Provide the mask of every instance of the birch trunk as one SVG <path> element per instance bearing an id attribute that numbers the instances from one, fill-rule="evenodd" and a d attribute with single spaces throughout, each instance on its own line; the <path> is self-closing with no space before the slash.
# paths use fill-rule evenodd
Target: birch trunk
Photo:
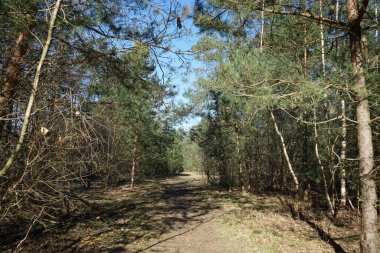
<path id="1" fill-rule="evenodd" d="M 334 215 L 334 206 L 332 202 L 328 191 L 328 187 L 326 179 L 324 167 L 321 160 L 319 152 L 318 141 L 318 134 L 316 120 L 316 114 L 314 110 L 314 125 L 315 143 L 315 153 L 317 158 L 318 164 L 321 170 L 324 188 L 326 200 L 330 210 L 331 214 Z"/>
<path id="2" fill-rule="evenodd" d="M 375 18 L 377 26 L 378 26 L 378 8 L 376 5 L 375 10 Z M 375 28 L 375 40 L 378 41 L 378 28 Z"/>
<path id="3" fill-rule="evenodd" d="M 307 79 L 308 77 L 308 59 L 307 42 L 307 25 L 308 24 L 304 23 L 304 56 L 303 54 L 304 58 L 304 78 Z"/>
<path id="4" fill-rule="evenodd" d="M 345 101 L 341 100 L 342 120 L 342 139 L 341 143 L 340 168 L 340 205 L 343 209 L 346 205 L 347 194 L 346 191 L 346 173 L 345 169 L 346 149 L 346 133 L 347 131 L 345 113 Z"/>
<path id="5" fill-rule="evenodd" d="M 323 23 L 320 23 L 320 34 L 321 52 L 322 70 L 323 77 L 327 76 L 326 75 L 326 70 L 325 53 L 325 47 L 324 34 L 324 30 Z M 321 0 L 319 2 L 320 17 L 323 18 L 323 1 Z"/>
<path id="6" fill-rule="evenodd" d="M 136 163 L 136 159 L 135 155 L 136 151 L 136 147 L 134 147 L 133 152 L 132 164 L 131 173 L 131 179 L 130 188 L 133 189 L 134 187 L 135 175 Z"/>
<path id="7" fill-rule="evenodd" d="M 132 160 L 131 173 L 131 177 L 130 188 L 132 189 L 134 188 L 135 174 L 137 163 L 137 143 L 138 139 L 137 138 L 137 134 L 134 139 L 134 147 L 132 153 Z"/>
<path id="8" fill-rule="evenodd" d="M 244 182 L 243 167 L 241 154 L 240 145 L 240 128 L 238 122 L 235 122 L 236 143 L 237 147 L 237 151 L 239 167 L 239 186 L 241 191 L 245 191 L 244 186 Z"/>
<path id="9" fill-rule="evenodd" d="M 378 31 L 379 24 L 378 19 L 378 8 L 376 5 L 375 10 L 375 17 L 377 28 L 375 28 L 375 41 L 378 42 L 378 36 L 379 38 Z M 380 61 L 379 55 L 377 55 L 376 65 L 376 69 L 378 73 L 379 65 L 379 59 Z"/>
<path id="10" fill-rule="evenodd" d="M 338 22 L 339 18 L 339 14 L 340 6 L 339 0 L 336 0 L 335 9 L 335 18 Z"/>
<path id="11" fill-rule="evenodd" d="M 262 4 L 261 19 L 261 27 L 260 42 L 260 52 L 263 52 L 263 44 L 264 28 L 264 11 L 263 11 L 265 6 L 265 2 L 264 1 L 266 0 L 262 0 Z"/>
<path id="12" fill-rule="evenodd" d="M 341 162 L 340 167 L 340 207 L 343 208 L 346 206 L 347 195 L 346 184 L 346 173 L 345 169 L 346 147 L 346 134 L 347 130 L 345 114 L 345 101 L 341 99 L 342 120 L 342 130 L 341 153 L 340 158 Z M 335 18 L 338 22 L 339 18 L 339 0 L 336 1 L 335 12 Z M 338 44 L 337 42 L 337 46 L 338 48 Z"/>
<path id="13" fill-rule="evenodd" d="M 287 148 L 282 134 L 279 129 L 274 115 L 272 111 L 270 111 L 271 116 L 273 121 L 276 132 L 280 138 L 283 151 L 287 162 L 288 168 L 292 176 L 295 186 L 296 191 L 298 192 L 299 188 L 299 183 L 296 175 L 293 169 L 290 159 L 288 155 Z"/>

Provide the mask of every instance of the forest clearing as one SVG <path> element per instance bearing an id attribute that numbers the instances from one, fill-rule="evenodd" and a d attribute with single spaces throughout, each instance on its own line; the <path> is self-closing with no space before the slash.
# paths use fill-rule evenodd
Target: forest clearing
<path id="1" fill-rule="evenodd" d="M 0 0 L 0 251 L 11 252 L 269 252 L 350 252 L 379 253 L 380 133 L 380 0 L 54 0 Z"/>

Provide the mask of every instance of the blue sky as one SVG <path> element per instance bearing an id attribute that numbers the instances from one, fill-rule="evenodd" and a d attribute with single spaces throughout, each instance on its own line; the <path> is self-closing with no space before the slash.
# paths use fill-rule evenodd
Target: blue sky
<path id="1" fill-rule="evenodd" d="M 161 80 L 161 84 L 177 87 L 173 90 L 178 93 L 174 98 L 166 99 L 163 109 L 171 107 L 172 103 L 178 105 L 192 102 L 183 95 L 187 90 L 194 87 L 197 80 L 196 70 L 205 66 L 202 62 L 197 61 L 191 53 L 192 48 L 202 36 L 198 33 L 198 29 L 194 25 L 191 17 L 184 18 L 184 7 L 188 8 L 190 16 L 192 15 L 195 0 L 165 0 L 163 1 L 155 0 L 143 1 L 150 7 L 133 9 L 134 5 L 131 7 L 134 12 L 129 8 L 121 10 L 122 14 L 117 23 L 126 27 L 134 24 L 134 29 L 143 31 L 148 30 L 153 23 L 157 26 L 155 33 L 159 36 L 164 36 L 158 47 L 152 46 L 151 55 L 153 60 L 156 64 L 156 73 Z M 110 43 L 115 47 L 119 49 L 120 53 L 130 52 L 130 49 L 135 45 L 136 41 L 122 39 L 109 38 Z M 188 130 L 200 121 L 200 117 L 192 117 L 191 115 L 174 127 L 181 128 Z M 182 29 L 177 29 L 176 18 L 178 14 L 182 20 Z M 185 52 L 186 56 L 184 62 L 175 52 Z M 101 27 L 108 32 L 108 26 Z M 167 24 L 169 11 L 170 10 L 170 20 Z"/>
<path id="2" fill-rule="evenodd" d="M 175 105 L 176 104 L 186 103 L 191 102 L 183 94 L 190 88 L 194 88 L 197 79 L 196 70 L 204 66 L 202 62 L 198 61 L 191 55 L 187 55 L 186 58 L 187 69 L 183 64 L 179 58 L 174 57 L 171 62 L 171 66 L 175 67 L 176 71 L 174 72 L 166 68 L 164 70 L 166 78 L 170 78 L 170 84 L 176 86 L 176 90 L 178 93 L 174 98 Z M 198 33 L 198 29 L 193 25 L 191 17 L 182 22 L 183 27 L 181 33 L 184 35 L 177 39 L 173 40 L 172 44 L 173 46 L 173 50 L 186 51 L 191 51 L 191 49 L 197 42 L 202 36 Z M 180 123 L 177 127 L 184 128 L 182 129 L 188 130 L 199 122 L 201 118 L 197 117 L 189 116 Z M 182 7 L 186 5 L 190 7 L 192 12 L 194 1 L 184 0 L 178 2 Z"/>

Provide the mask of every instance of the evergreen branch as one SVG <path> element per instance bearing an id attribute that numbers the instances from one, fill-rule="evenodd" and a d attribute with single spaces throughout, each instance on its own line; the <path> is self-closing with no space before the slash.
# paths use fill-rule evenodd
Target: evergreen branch
<path id="1" fill-rule="evenodd" d="M 347 27 L 347 23 L 342 21 L 340 21 L 328 18 L 322 17 L 318 15 L 313 14 L 309 12 L 286 11 L 282 10 L 268 9 L 259 7 L 258 6 L 257 10 L 262 11 L 269 13 L 285 15 L 298 16 L 305 18 L 310 20 L 317 21 L 320 23 L 325 23 L 342 27 Z"/>

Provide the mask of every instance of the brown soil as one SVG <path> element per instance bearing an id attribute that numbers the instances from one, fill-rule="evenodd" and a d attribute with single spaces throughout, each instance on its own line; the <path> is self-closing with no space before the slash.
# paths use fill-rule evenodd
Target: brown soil
<path id="1" fill-rule="evenodd" d="M 354 229 L 340 228 L 329 226 L 322 227 L 318 224 L 293 219 L 287 206 L 280 197 L 272 195 L 253 195 L 236 192 L 222 192 L 206 189 L 202 176 L 192 173 L 185 173 L 175 178 L 153 182 L 139 186 L 131 191 L 127 186 L 123 186 L 97 194 L 88 194 L 85 198 L 93 203 L 114 211 L 99 213 L 95 215 L 88 215 L 68 221 L 53 229 L 37 236 L 32 236 L 21 245 L 22 252 L 171 252 L 175 253 L 266 252 L 359 252 L 358 243 L 358 232 Z M 130 203 L 135 203 L 135 209 L 130 210 Z"/>

